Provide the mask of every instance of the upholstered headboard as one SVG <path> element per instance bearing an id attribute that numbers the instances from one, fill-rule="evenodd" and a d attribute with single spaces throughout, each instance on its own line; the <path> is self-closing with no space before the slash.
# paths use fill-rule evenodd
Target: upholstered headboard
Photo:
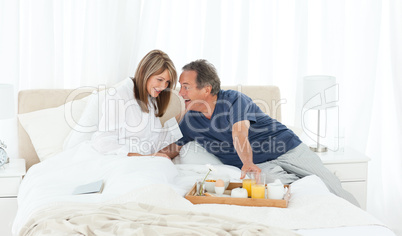
<path id="1" fill-rule="evenodd" d="M 69 102 L 69 94 L 75 90 L 61 89 L 38 89 L 36 90 L 24 90 L 19 92 L 18 101 L 18 113 L 21 114 L 27 113 L 43 109 L 57 107 Z M 222 89 L 233 89 L 244 93 L 254 100 L 264 112 L 268 113 L 271 117 L 281 121 L 280 92 L 278 87 L 274 86 L 222 86 Z M 19 122 L 18 127 L 19 155 L 26 160 L 26 166 L 28 170 L 33 165 L 39 162 L 39 159 L 34 147 L 28 134 Z M 180 112 L 182 100 L 177 96 L 172 96 L 172 98 L 166 113 L 161 119 L 162 123 L 166 120 L 174 116 Z M 79 99 L 91 94 L 92 89 L 84 89 L 80 91 L 79 96 L 75 96 L 74 99 Z"/>

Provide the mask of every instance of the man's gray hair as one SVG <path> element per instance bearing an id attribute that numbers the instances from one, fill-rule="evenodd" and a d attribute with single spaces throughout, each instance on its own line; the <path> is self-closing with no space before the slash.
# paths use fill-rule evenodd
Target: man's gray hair
<path id="1" fill-rule="evenodd" d="M 200 59 L 189 63 L 182 68 L 183 71 L 195 71 L 197 74 L 196 82 L 198 90 L 199 89 L 201 89 L 209 85 L 212 87 L 211 92 L 211 94 L 216 95 L 220 90 L 220 83 L 221 85 L 220 79 L 217 73 L 216 69 L 213 64 L 209 63 L 208 61 L 203 59 Z"/>

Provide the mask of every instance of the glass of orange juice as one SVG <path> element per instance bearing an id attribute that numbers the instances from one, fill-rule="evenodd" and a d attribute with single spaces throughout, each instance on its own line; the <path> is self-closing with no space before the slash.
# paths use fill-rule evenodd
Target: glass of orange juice
<path id="1" fill-rule="evenodd" d="M 247 190 L 248 194 L 248 197 L 251 197 L 251 188 L 256 182 L 255 177 L 257 174 L 257 172 L 251 171 L 246 173 L 246 177 L 244 178 L 242 183 L 242 187 Z M 242 170 L 242 174 L 244 173 Z"/>
<path id="2" fill-rule="evenodd" d="M 260 173 L 255 176 L 255 184 L 251 186 L 251 198 L 265 199 L 265 179 L 265 175 L 264 173 Z"/>
<path id="3" fill-rule="evenodd" d="M 255 183 L 255 179 L 243 179 L 242 187 L 247 190 L 248 194 L 248 197 L 251 197 L 251 189 L 252 185 L 256 184 Z"/>

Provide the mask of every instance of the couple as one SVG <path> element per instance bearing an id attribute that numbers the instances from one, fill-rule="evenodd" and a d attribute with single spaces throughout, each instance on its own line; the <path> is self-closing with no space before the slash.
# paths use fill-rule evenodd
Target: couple
<path id="1" fill-rule="evenodd" d="M 279 179 L 284 183 L 289 184 L 302 177 L 314 174 L 321 178 L 331 192 L 358 206 L 356 199 L 348 192 L 342 188 L 339 179 L 324 167 L 319 157 L 313 152 L 290 130 L 284 125 L 262 112 L 258 106 L 247 96 L 237 91 L 220 89 L 220 80 L 214 66 L 205 60 L 197 60 L 184 66 L 179 81 L 181 88 L 179 94 L 184 98 L 186 111 L 179 125 L 182 135 L 180 139 L 163 148 L 149 149 L 144 152 L 144 143 L 153 143 L 160 142 L 161 137 L 167 137 L 163 132 L 155 133 L 149 131 L 155 128 L 162 128 L 159 119 L 166 111 L 172 90 L 175 86 L 177 81 L 177 74 L 174 66 L 167 54 L 158 50 L 153 50 L 144 57 L 139 64 L 134 78 L 126 80 L 123 85 L 118 87 L 115 95 L 126 102 L 131 101 L 135 104 L 125 111 L 126 122 L 117 122 L 112 118 L 107 122 L 103 122 L 105 115 L 101 119 L 99 130 L 93 137 L 92 143 L 96 150 L 106 153 L 118 153 L 130 156 L 152 155 L 173 158 L 178 155 L 181 148 L 190 141 L 196 141 L 208 151 L 216 156 L 225 164 L 239 167 L 243 172 L 252 171 L 262 172 L 269 176 L 269 181 Z M 119 135 L 121 129 L 125 129 L 129 126 L 120 124 L 131 122 L 132 127 L 142 127 L 137 130 L 126 131 L 125 135 Z M 134 146 L 137 151 L 133 151 L 133 142 L 121 144 L 121 139 L 128 140 L 133 138 L 137 139 Z M 147 118 L 146 126 L 139 124 Z M 103 127 L 102 123 L 108 123 L 109 127 Z M 175 119 L 179 121 L 182 115 L 178 115 Z"/>

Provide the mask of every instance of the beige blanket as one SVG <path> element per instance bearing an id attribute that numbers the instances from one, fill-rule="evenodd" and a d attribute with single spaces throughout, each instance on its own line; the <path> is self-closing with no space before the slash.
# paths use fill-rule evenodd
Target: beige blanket
<path id="1" fill-rule="evenodd" d="M 207 213 L 203 213 L 187 210 L 169 209 L 153 205 L 135 202 L 129 202 L 122 204 L 98 204 L 68 203 L 47 208 L 34 214 L 21 230 L 19 235 L 103 235 L 107 236 L 114 235 L 277 235 L 298 235 L 290 230 L 273 227 L 251 222 L 242 221 L 234 218 Z"/>
<path id="2" fill-rule="evenodd" d="M 174 209 L 184 209 L 198 212 L 209 213 L 234 217 L 245 222 L 254 222 L 267 225 L 295 230 L 301 229 L 333 228 L 337 227 L 354 226 L 377 225 L 384 226 L 384 224 L 368 213 L 357 207 L 345 200 L 329 193 L 323 194 L 300 194 L 292 193 L 288 208 L 264 207 L 248 207 L 232 205 L 216 204 L 204 204 L 194 205 L 184 198 L 176 194 L 171 188 L 161 185 L 144 187 L 141 191 L 134 191 L 115 199 L 110 203 L 124 203 L 132 201 Z M 292 189 L 296 186 L 292 186 Z"/>
<path id="3" fill-rule="evenodd" d="M 166 185 L 153 185 L 131 192 L 102 204 L 67 203 L 59 202 L 34 213 L 20 231 L 20 235 L 59 235 L 63 232 L 63 235 L 158 235 L 162 234 L 187 235 L 295 235 L 290 230 L 342 227 L 347 226 L 378 225 L 385 226 L 369 214 L 346 201 L 331 194 L 317 195 L 292 195 L 288 208 L 262 207 L 247 207 L 217 204 L 208 204 L 194 205 Z"/>

